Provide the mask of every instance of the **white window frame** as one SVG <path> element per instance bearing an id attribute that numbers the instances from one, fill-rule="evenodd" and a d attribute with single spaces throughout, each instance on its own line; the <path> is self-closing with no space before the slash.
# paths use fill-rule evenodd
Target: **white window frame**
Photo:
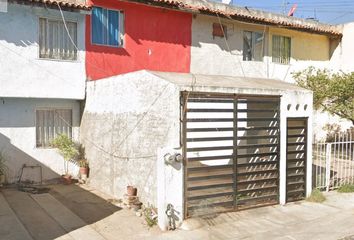
<path id="1" fill-rule="evenodd" d="M 78 40 L 79 26 L 78 21 L 74 20 L 66 20 L 65 23 L 68 24 L 74 24 L 76 25 L 75 30 L 76 32 L 75 36 L 70 36 L 74 42 L 76 46 L 73 46 L 74 56 L 75 57 L 66 59 L 62 57 L 56 58 L 48 56 L 41 56 L 41 19 L 42 19 L 46 21 L 46 44 L 48 44 L 48 30 L 49 26 L 48 25 L 48 21 L 56 21 L 56 22 L 64 24 L 63 19 L 55 17 L 41 16 L 39 16 L 38 19 L 38 58 L 43 60 L 64 61 L 69 61 L 74 62 L 78 61 L 79 57 L 79 52 L 77 48 L 78 44 Z M 66 30 L 65 26 L 63 26 L 63 31 L 66 36 L 68 34 Z M 73 44 L 68 36 L 68 40 L 69 44 Z"/>

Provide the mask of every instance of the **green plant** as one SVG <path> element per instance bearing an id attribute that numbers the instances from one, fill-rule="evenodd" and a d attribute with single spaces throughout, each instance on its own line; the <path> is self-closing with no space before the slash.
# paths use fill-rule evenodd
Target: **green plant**
<path id="1" fill-rule="evenodd" d="M 146 222 L 149 227 L 152 227 L 156 225 L 157 223 L 157 217 L 156 212 L 154 207 L 150 206 L 146 207 L 145 207 L 143 211 L 144 217 Z"/>
<path id="2" fill-rule="evenodd" d="M 77 163 L 80 167 L 84 168 L 88 168 L 89 164 L 86 158 L 85 153 L 85 149 L 83 145 L 81 144 L 77 144 L 78 154 L 77 159 Z"/>
<path id="3" fill-rule="evenodd" d="M 338 192 L 343 193 L 350 193 L 354 192 L 354 184 L 347 184 L 343 185 L 338 188 Z"/>
<path id="4" fill-rule="evenodd" d="M 336 138 L 337 135 L 341 133 L 341 126 L 337 124 L 326 124 L 323 128 L 326 132 L 326 142 L 334 142 Z"/>
<path id="5" fill-rule="evenodd" d="M 311 193 L 311 194 L 306 200 L 310 202 L 322 203 L 323 202 L 327 199 L 326 198 L 323 194 L 319 189 L 314 189 Z"/>
<path id="6" fill-rule="evenodd" d="M 77 146 L 73 140 L 66 135 L 64 134 L 60 134 L 51 142 L 51 146 L 52 146 L 58 149 L 59 152 L 63 157 L 65 161 L 64 162 L 65 173 L 67 176 L 68 172 L 68 161 L 72 161 L 76 160 L 76 159 L 79 154 L 79 152 Z"/>
<path id="7" fill-rule="evenodd" d="M 89 166 L 89 164 L 87 160 L 85 159 L 81 159 L 77 161 L 77 162 L 79 166 L 79 167 L 84 168 L 88 168 Z"/>
<path id="8" fill-rule="evenodd" d="M 337 73 L 333 73 L 327 70 L 321 70 L 311 67 L 303 71 L 293 73 L 293 76 L 297 82 L 299 86 L 312 90 L 314 93 L 314 106 L 316 109 L 323 110 L 340 117 L 351 121 L 354 125 L 354 72 L 348 73 L 341 72 Z"/>

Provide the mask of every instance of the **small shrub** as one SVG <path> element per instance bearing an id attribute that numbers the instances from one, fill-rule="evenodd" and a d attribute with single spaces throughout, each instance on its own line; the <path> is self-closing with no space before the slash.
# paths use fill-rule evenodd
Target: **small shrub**
<path id="1" fill-rule="evenodd" d="M 153 226 L 157 225 L 157 220 L 158 222 L 156 212 L 153 206 L 147 206 L 149 207 L 145 207 L 143 211 L 145 220 L 147 224 L 149 227 L 153 227 Z"/>
<path id="2" fill-rule="evenodd" d="M 64 134 L 60 134 L 62 135 L 58 135 L 52 142 L 51 145 L 56 148 L 58 148 L 59 152 L 64 158 L 64 159 L 68 161 L 73 159 L 78 156 L 79 152 L 75 143 L 76 142 L 73 142 L 71 138 Z"/>
<path id="3" fill-rule="evenodd" d="M 311 194 L 306 200 L 310 202 L 322 203 L 323 202 L 327 199 L 326 198 L 320 190 L 316 189 L 314 189 Z"/>
<path id="4" fill-rule="evenodd" d="M 350 193 L 354 192 L 354 184 L 344 184 L 346 185 L 341 185 L 343 186 L 339 187 L 338 192 L 343 193 Z"/>

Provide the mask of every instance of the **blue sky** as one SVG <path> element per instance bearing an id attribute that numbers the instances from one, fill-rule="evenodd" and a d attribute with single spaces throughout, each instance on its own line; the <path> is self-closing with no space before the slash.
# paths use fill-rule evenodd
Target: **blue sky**
<path id="1" fill-rule="evenodd" d="M 247 6 L 253 8 L 274 12 L 281 13 L 286 9 L 285 12 L 287 13 L 293 4 L 298 3 L 298 8 L 294 16 L 302 18 L 316 17 L 319 21 L 334 24 L 336 24 L 354 21 L 354 0 L 339 0 L 335 1 L 331 0 L 298 0 L 300 1 L 292 0 L 287 1 L 281 0 L 232 0 L 234 5 L 241 6 Z M 285 8 L 283 7 L 285 2 Z"/>

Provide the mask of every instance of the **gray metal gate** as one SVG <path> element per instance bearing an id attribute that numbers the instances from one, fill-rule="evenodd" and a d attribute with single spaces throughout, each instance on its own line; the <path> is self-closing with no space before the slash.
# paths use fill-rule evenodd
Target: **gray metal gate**
<path id="1" fill-rule="evenodd" d="M 278 204 L 279 166 L 279 97 L 265 96 L 220 95 L 212 94 L 184 92 L 182 96 L 183 141 L 185 165 L 185 217 L 217 213 L 273 204 Z"/>
<path id="2" fill-rule="evenodd" d="M 305 199 L 306 195 L 306 157 L 307 149 L 306 151 L 307 141 L 307 119 L 303 118 L 291 118 L 287 120 L 287 162 L 286 185 L 286 201 L 289 202 Z"/>

